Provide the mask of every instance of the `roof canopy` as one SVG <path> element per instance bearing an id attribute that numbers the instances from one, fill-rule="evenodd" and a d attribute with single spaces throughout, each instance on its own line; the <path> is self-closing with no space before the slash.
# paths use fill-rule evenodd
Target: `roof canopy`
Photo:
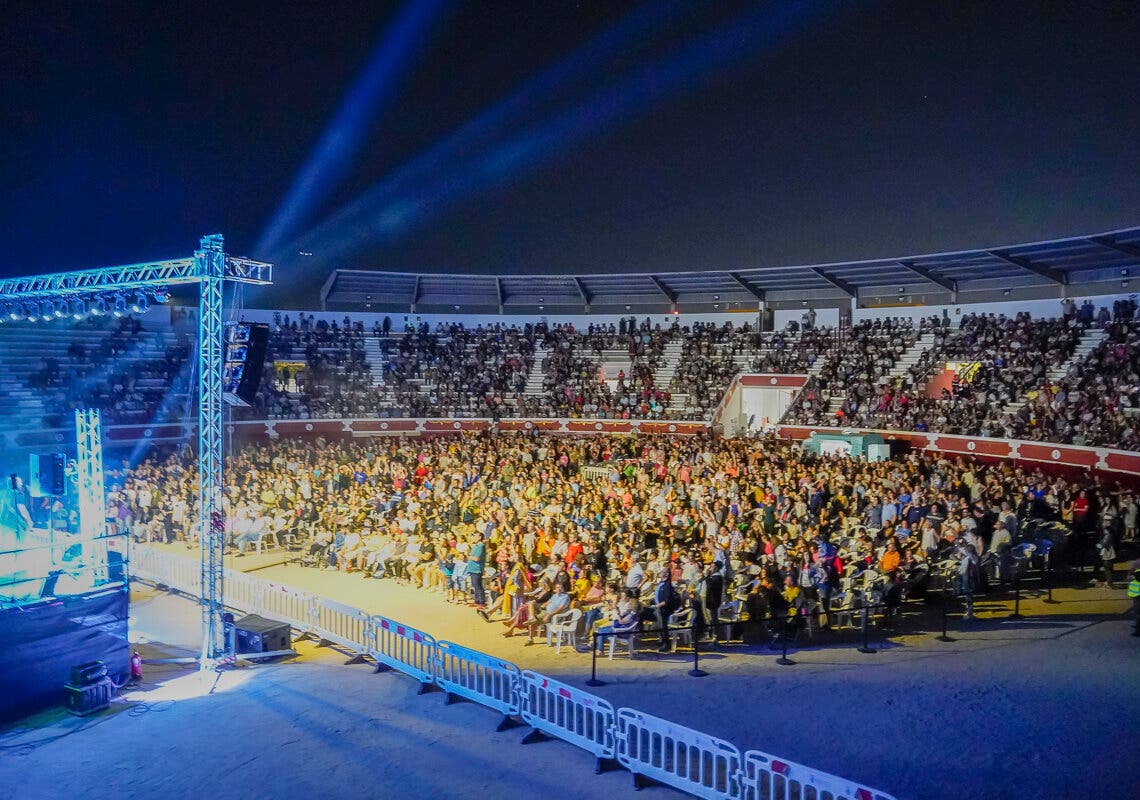
<path id="1" fill-rule="evenodd" d="M 329 309 L 390 311 L 500 313 L 650 313 L 675 309 L 704 312 L 756 308 L 762 302 L 777 306 L 806 302 L 823 304 L 856 300 L 860 306 L 940 304 L 999 299 L 1003 296 L 1033 298 L 1128 291 L 1129 282 L 1140 284 L 1140 227 L 1100 234 L 994 248 L 849 262 L 722 270 L 561 275 L 426 273 L 349 269 L 334 269 L 322 291 L 322 303 Z"/>

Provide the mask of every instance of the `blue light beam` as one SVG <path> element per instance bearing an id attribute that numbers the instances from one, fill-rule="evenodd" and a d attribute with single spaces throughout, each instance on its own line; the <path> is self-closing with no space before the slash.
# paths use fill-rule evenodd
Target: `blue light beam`
<path id="1" fill-rule="evenodd" d="M 326 198 L 344 176 L 359 150 L 366 134 L 378 118 L 391 107 L 404 78 L 410 70 L 414 52 L 421 50 L 425 40 L 454 0 L 409 0 L 372 51 L 362 71 L 349 90 L 336 115 L 307 159 L 285 198 L 257 243 L 255 252 L 270 252 L 311 215 L 316 206 Z"/>
<path id="2" fill-rule="evenodd" d="M 354 201 L 348 208 L 378 207 L 424 183 L 440 172 L 456 166 L 464 158 L 509 133 L 509 129 L 527 115 L 533 116 L 560 100 L 566 102 L 573 91 L 604 76 L 615 59 L 627 58 L 671 25 L 688 22 L 695 0 L 659 0 L 639 6 L 613 25 L 530 80 L 449 136 L 433 145 Z M 307 248 L 302 243 L 317 238 L 325 226 L 318 226 L 272 255 L 275 262 L 288 261 Z"/>
<path id="3" fill-rule="evenodd" d="M 323 261 L 339 258 L 370 243 L 379 244 L 394 241 L 452 206 L 496 188 L 567 154 L 573 146 L 583 144 L 589 137 L 633 117 L 678 94 L 698 88 L 714 76 L 754 55 L 771 52 L 809 25 L 852 3 L 822 0 L 801 0 L 774 4 L 752 11 L 687 45 L 673 55 L 637 69 L 624 78 L 600 90 L 576 106 L 526 130 L 512 140 L 470 160 L 469 164 L 421 191 L 381 203 L 374 189 L 301 239 L 297 248 L 319 253 Z"/>

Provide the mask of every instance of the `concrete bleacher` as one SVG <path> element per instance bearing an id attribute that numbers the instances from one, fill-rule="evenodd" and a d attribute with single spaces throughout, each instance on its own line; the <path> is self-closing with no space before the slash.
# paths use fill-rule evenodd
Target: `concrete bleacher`
<path id="1" fill-rule="evenodd" d="M 109 393 L 108 383 L 116 376 L 127 374 L 131 380 L 131 390 L 118 393 L 117 407 L 104 410 L 105 422 L 150 422 L 158 400 L 181 413 L 187 397 L 181 385 L 175 391 L 164 376 L 168 350 L 187 341 L 171 327 L 168 316 L 157 314 L 138 317 L 138 332 L 115 332 L 120 320 L 113 318 L 77 321 L 68 319 L 34 322 L 8 322 L 0 330 L 0 395 L 5 401 L 0 411 L 0 424 L 26 426 L 30 423 L 62 422 L 66 427 L 70 410 L 96 392 Z"/>

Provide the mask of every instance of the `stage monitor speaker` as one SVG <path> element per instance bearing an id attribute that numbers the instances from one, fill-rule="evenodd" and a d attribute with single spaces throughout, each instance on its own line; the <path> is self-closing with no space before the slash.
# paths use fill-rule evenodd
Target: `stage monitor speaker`
<path id="1" fill-rule="evenodd" d="M 34 497 L 43 497 L 47 496 L 60 497 L 66 494 L 65 455 L 60 453 L 51 453 L 47 454 L 29 454 L 29 492 Z"/>
<path id="2" fill-rule="evenodd" d="M 290 650 L 292 646 L 291 637 L 291 628 L 289 624 L 254 615 L 249 615 L 234 622 L 235 640 L 235 652 L 239 654 L 246 653 L 260 653 Z"/>
<path id="3" fill-rule="evenodd" d="M 253 403 L 262 376 L 267 348 L 269 329 L 267 324 L 239 322 L 226 325 L 225 331 L 226 350 L 224 359 L 223 398 L 229 405 L 248 406 Z"/>

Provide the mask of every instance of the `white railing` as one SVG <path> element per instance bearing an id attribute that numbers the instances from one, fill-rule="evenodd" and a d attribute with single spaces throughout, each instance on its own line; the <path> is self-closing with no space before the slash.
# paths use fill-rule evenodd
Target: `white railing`
<path id="1" fill-rule="evenodd" d="M 593 754 L 598 760 L 599 772 L 603 759 L 614 760 L 616 752 L 615 731 L 616 711 L 609 702 L 592 694 L 526 669 L 520 676 L 520 718 L 533 729 L 571 743 Z"/>
<path id="2" fill-rule="evenodd" d="M 300 633 L 316 636 L 417 679 L 423 687 L 438 686 L 450 696 L 462 697 L 502 713 L 504 723 L 516 715 L 536 731 L 566 741 L 602 760 L 616 760 L 640 781 L 649 778 L 706 800 L 895 800 L 892 796 L 754 749 L 743 755 L 730 743 L 631 708 L 616 709 L 602 698 L 500 659 L 449 641 L 439 641 L 421 630 L 290 587 L 232 570 L 225 570 L 226 607 L 287 621 Z M 139 546 L 132 549 L 131 576 L 196 596 L 201 573 L 196 560 Z"/>

